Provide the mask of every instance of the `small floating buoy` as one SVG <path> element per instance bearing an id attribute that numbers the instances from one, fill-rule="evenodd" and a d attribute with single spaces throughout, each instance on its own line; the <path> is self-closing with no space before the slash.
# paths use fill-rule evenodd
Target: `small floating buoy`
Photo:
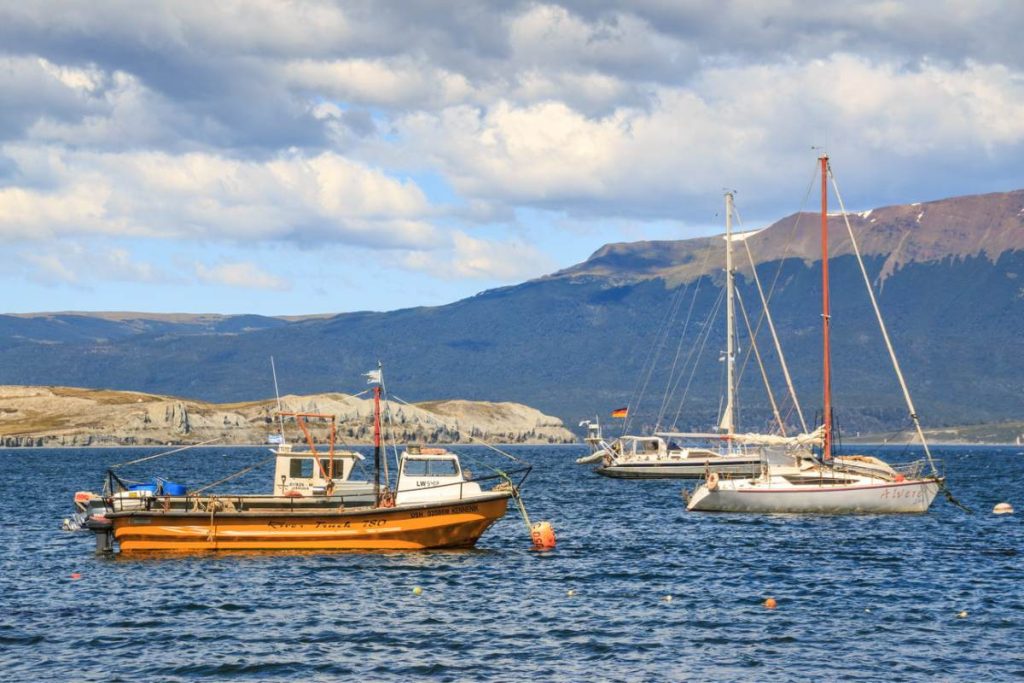
<path id="1" fill-rule="evenodd" d="M 70 578 L 73 580 L 78 580 L 81 578 L 81 574 L 77 572 L 74 572 L 70 574 Z"/>
<path id="2" fill-rule="evenodd" d="M 574 589 L 571 589 L 567 590 L 566 594 L 568 597 L 572 597 L 576 595 L 576 591 Z"/>
<path id="3" fill-rule="evenodd" d="M 553 528 L 549 522 L 543 521 L 533 524 L 530 530 L 532 542 L 535 549 L 550 549 L 556 547 L 556 537 Z"/>
<path id="4" fill-rule="evenodd" d="M 422 594 L 423 590 L 421 587 L 417 586 L 415 587 L 414 587 L 412 591 L 414 595 L 418 596 Z"/>
<path id="5" fill-rule="evenodd" d="M 664 602 L 670 602 L 673 600 L 673 596 L 671 595 L 665 595 L 663 599 Z"/>
<path id="6" fill-rule="evenodd" d="M 763 606 L 767 609 L 775 609 L 777 606 L 777 601 L 772 597 L 768 597 L 763 601 Z"/>
<path id="7" fill-rule="evenodd" d="M 1006 502 L 1002 502 L 995 505 L 992 512 L 995 514 L 1013 514 L 1014 512 L 1012 505 Z"/>
<path id="8" fill-rule="evenodd" d="M 962 611 L 958 613 L 957 617 L 960 618 L 967 618 L 969 614 L 967 610 L 962 610 Z"/>

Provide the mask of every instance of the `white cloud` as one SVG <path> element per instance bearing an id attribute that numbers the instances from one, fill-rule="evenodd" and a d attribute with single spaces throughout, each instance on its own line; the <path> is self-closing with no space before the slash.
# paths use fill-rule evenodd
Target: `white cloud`
<path id="1" fill-rule="evenodd" d="M 389 60 L 350 59 L 344 60 L 297 60 L 283 64 L 281 78 L 296 90 L 312 92 L 358 104 L 399 107 L 441 105 L 466 101 L 473 91 L 464 75 L 449 72 L 429 64 L 401 57 Z"/>
<path id="2" fill-rule="evenodd" d="M 153 264 L 135 257 L 126 249 L 118 247 L 94 247 L 75 242 L 67 242 L 58 246 L 37 247 L 18 251 L 14 267 L 23 271 L 30 280 L 43 285 L 66 285 L 85 287 L 102 282 L 160 283 L 172 282 L 175 278 Z"/>
<path id="3" fill-rule="evenodd" d="M 57 236 L 94 234 L 179 239 L 258 241 L 291 240 L 313 244 L 318 240 L 388 248 L 429 247 L 439 242 L 436 229 L 428 222 L 434 209 L 414 182 L 395 179 L 378 170 L 326 151 L 310 157 L 292 151 L 267 161 L 245 161 L 207 153 L 171 154 L 156 152 L 104 153 L 10 145 L 4 152 L 18 165 L 22 175 L 32 176 L 25 185 L 0 188 L 0 235 L 10 239 L 45 239 Z"/>
<path id="4" fill-rule="evenodd" d="M 460 231 L 454 231 L 451 236 L 452 240 L 450 248 L 428 252 L 414 252 L 406 255 L 401 263 L 407 268 L 430 274 L 434 277 L 445 280 L 462 279 L 510 282 L 539 276 L 554 269 L 554 261 L 532 246 L 520 240 L 494 241 L 475 238 Z"/>
<path id="5" fill-rule="evenodd" d="M 196 262 L 194 266 L 195 274 L 200 283 L 238 288 L 285 291 L 291 289 L 291 284 L 288 280 L 260 270 L 258 266 L 250 262 L 243 262 L 223 263 L 211 266 Z"/>
<path id="6" fill-rule="evenodd" d="M 1003 151 L 1002 163 L 1011 162 L 1009 149 L 1024 143 L 1024 81 L 1007 67 L 969 63 L 957 69 L 926 63 L 911 71 L 845 54 L 807 63 L 710 68 L 688 88 L 659 88 L 650 107 L 621 106 L 606 116 L 591 118 L 559 101 L 520 106 L 505 99 L 486 109 L 464 106 L 450 107 L 436 113 L 416 112 L 398 120 L 396 127 L 413 156 L 435 160 L 456 188 L 466 196 L 517 204 L 614 215 L 653 213 L 654 218 L 686 215 L 688 198 L 717 197 L 724 184 L 752 191 L 753 196 L 783 193 L 794 184 L 779 169 L 801 169 L 813 160 L 812 145 L 827 145 L 842 156 L 845 170 L 872 184 L 880 183 L 876 168 L 886 160 L 926 156 L 955 168 L 965 155 Z"/>
<path id="7" fill-rule="evenodd" d="M 858 188 L 858 206 L 1004 188 L 1022 179 L 1019 160 L 1024 147 L 1024 57 L 1018 34 L 1024 8 L 956 0 L 859 3 L 592 1 L 490 3 L 464 0 L 457 11 L 439 11 L 433 2 L 331 4 L 315 2 L 180 3 L 169 0 L 147 4 L 97 1 L 88 5 L 7 2 L 0 15 L 0 241 L 80 241 L 112 274 L 119 261 L 104 251 L 114 238 L 235 247 L 285 242 L 315 249 L 320 243 L 402 251 L 407 265 L 440 278 L 508 281 L 541 273 L 550 263 L 524 240 L 487 240 L 457 230 L 467 224 L 501 226 L 539 215 L 567 241 L 577 236 L 565 226 L 599 221 L 649 235 L 671 222 L 710 225 L 724 185 L 738 189 L 745 214 L 775 218 L 794 207 L 813 160 L 811 145 L 827 145 L 841 178 Z M 72 255 L 37 248 L 32 272 L 55 281 L 84 283 L 89 278 Z M 119 277 L 149 278 L 127 254 Z"/>

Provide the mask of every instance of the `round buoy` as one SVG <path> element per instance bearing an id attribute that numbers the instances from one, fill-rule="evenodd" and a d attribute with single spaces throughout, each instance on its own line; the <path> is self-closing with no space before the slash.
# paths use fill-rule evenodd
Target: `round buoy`
<path id="1" fill-rule="evenodd" d="M 417 586 L 415 588 L 414 586 L 413 591 L 412 591 L 414 595 L 418 596 L 422 594 L 423 590 L 421 587 Z"/>
<path id="2" fill-rule="evenodd" d="M 551 524 L 545 520 L 532 525 L 530 532 L 534 548 L 539 549 L 550 549 L 556 547 L 556 538 Z"/>
<path id="3" fill-rule="evenodd" d="M 763 601 L 763 606 L 767 609 L 775 609 L 777 606 L 777 601 L 772 597 L 768 597 Z"/>
<path id="4" fill-rule="evenodd" d="M 1014 510 L 1011 504 L 1006 502 L 1002 502 L 995 505 L 993 509 L 993 514 L 1013 514 Z"/>
<path id="5" fill-rule="evenodd" d="M 706 485 L 709 491 L 715 491 L 718 487 L 720 477 L 719 476 L 718 472 L 712 472 L 707 475 Z"/>
<path id="6" fill-rule="evenodd" d="M 567 590 L 566 594 L 568 597 L 572 597 L 576 595 L 576 591 L 574 589 L 571 589 Z"/>
<path id="7" fill-rule="evenodd" d="M 671 602 L 673 600 L 673 596 L 671 595 L 666 595 L 665 597 L 664 595 L 663 601 L 667 602 Z"/>
<path id="8" fill-rule="evenodd" d="M 78 580 L 81 578 L 81 574 L 77 572 L 73 572 L 75 573 L 71 573 L 70 578 L 73 580 Z"/>
<path id="9" fill-rule="evenodd" d="M 968 612 L 967 610 L 963 610 L 957 614 L 958 618 L 967 618 L 968 616 Z"/>

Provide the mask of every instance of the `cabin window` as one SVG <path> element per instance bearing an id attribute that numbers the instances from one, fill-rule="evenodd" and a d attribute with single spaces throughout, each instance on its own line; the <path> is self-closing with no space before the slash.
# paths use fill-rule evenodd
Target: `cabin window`
<path id="1" fill-rule="evenodd" d="M 297 478 L 312 478 L 313 474 L 314 462 L 311 458 L 292 458 L 290 464 L 290 477 L 294 479 Z"/>
<path id="2" fill-rule="evenodd" d="M 328 458 L 324 458 L 319 461 L 322 469 L 318 474 L 322 474 L 323 477 L 328 477 L 331 473 L 331 460 Z M 335 459 L 333 473 L 334 477 L 340 477 L 342 472 L 342 465 L 340 461 L 336 460 Z"/>
<path id="3" fill-rule="evenodd" d="M 449 477 L 458 475 L 458 467 L 456 461 L 451 459 L 432 460 L 408 459 L 405 461 L 403 473 L 409 476 L 438 476 Z"/>
<path id="4" fill-rule="evenodd" d="M 427 461 L 418 459 L 407 459 L 404 464 L 404 474 L 411 476 L 423 476 L 427 475 Z"/>
<path id="5" fill-rule="evenodd" d="M 445 477 L 455 476 L 457 473 L 456 461 L 449 459 L 447 460 L 437 460 L 429 461 L 428 466 L 429 475 L 440 476 L 447 476 Z"/>

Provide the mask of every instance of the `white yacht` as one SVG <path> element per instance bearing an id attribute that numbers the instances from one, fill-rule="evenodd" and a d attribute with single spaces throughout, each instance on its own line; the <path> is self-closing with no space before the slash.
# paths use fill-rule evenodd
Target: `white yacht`
<path id="1" fill-rule="evenodd" d="M 624 435 L 608 443 L 602 439 L 598 422 L 585 422 L 589 429 L 587 440 L 592 452 L 578 459 L 579 463 L 601 463 L 595 472 L 604 476 L 619 478 L 701 478 L 712 472 L 731 475 L 755 476 L 762 470 L 763 455 L 758 440 L 739 440 L 736 430 L 736 342 L 734 301 L 735 295 L 735 272 L 733 264 L 733 243 L 744 241 L 750 234 L 734 234 L 732 230 L 733 192 L 725 192 L 726 284 L 725 288 L 727 344 L 723 359 L 726 365 L 725 405 L 717 427 L 719 431 L 709 433 L 656 431 L 650 435 Z M 792 387 L 780 348 L 776 348 L 792 392 Z M 782 422 L 776 409 L 776 416 L 781 427 Z M 764 306 L 770 324 L 770 314 Z"/>
<path id="2" fill-rule="evenodd" d="M 604 476 L 619 478 L 700 478 L 711 472 L 752 475 L 760 471 L 762 458 L 760 450 L 744 445 L 733 444 L 732 440 L 724 441 L 722 434 L 708 434 L 660 433 L 652 436 L 639 436 L 627 435 L 617 438 L 600 453 L 601 464 L 595 471 Z M 717 447 L 698 443 L 686 444 L 684 439 L 712 443 L 717 441 L 723 445 Z"/>
<path id="3" fill-rule="evenodd" d="M 700 511 L 782 513 L 918 513 L 927 511 L 944 482 L 932 457 L 877 303 L 850 224 L 846 221 L 847 230 L 911 418 L 924 450 L 925 459 L 899 467 L 893 467 L 873 456 L 835 456 L 834 446 L 831 380 L 830 337 L 831 316 L 829 301 L 827 183 L 830 172 L 828 156 L 819 157 L 821 168 L 822 316 L 823 322 L 823 423 L 814 438 L 820 448 L 820 459 L 806 453 L 798 453 L 783 462 L 767 461 L 758 476 L 731 478 L 711 472 L 692 494 L 688 495 L 687 510 Z"/>

